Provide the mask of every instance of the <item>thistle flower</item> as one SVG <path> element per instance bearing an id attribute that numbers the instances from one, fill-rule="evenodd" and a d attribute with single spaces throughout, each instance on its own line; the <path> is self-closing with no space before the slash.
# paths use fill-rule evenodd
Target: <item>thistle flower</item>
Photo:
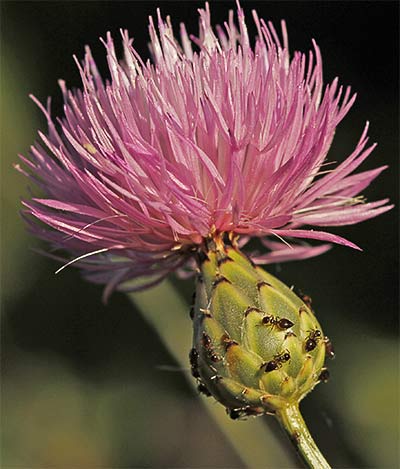
<path id="1" fill-rule="evenodd" d="M 144 62 L 133 47 L 127 31 L 121 31 L 125 60 L 118 62 L 110 33 L 104 42 L 111 79 L 103 82 L 88 47 L 82 64 L 77 61 L 84 89 L 71 91 L 60 81 L 64 102 L 64 116 L 56 122 L 51 117 L 49 100 L 46 108 L 35 100 L 48 120 L 48 133 L 38 132 L 42 142 L 31 147 L 29 159 L 21 156 L 25 166 L 17 168 L 40 187 L 45 196 L 24 201 L 26 218 L 34 233 L 72 256 L 67 265 L 75 262 L 92 282 L 106 284 L 106 297 L 113 289 L 134 290 L 155 284 L 171 271 L 188 266 L 207 238 L 224 232 L 240 236 L 239 245 L 243 246 L 252 237 L 259 237 L 269 250 L 267 254 L 252 257 L 255 262 L 266 263 L 306 258 L 324 253 L 335 243 L 359 249 L 354 243 L 319 228 L 354 224 L 390 210 L 387 199 L 368 203 L 358 195 L 386 167 L 352 174 L 376 147 L 368 144 L 367 123 L 353 152 L 332 170 L 326 159 L 336 128 L 354 103 L 355 95 L 338 85 L 338 78 L 324 87 L 320 51 L 315 42 L 308 55 L 296 52 L 290 57 L 285 22 L 281 24 L 282 40 L 271 23 L 266 23 L 252 12 L 258 35 L 252 48 L 243 12 L 238 3 L 238 30 L 232 13 L 223 27 L 212 28 L 208 4 L 200 14 L 200 37 L 188 36 L 184 24 L 180 25 L 180 41 L 175 38 L 169 17 L 165 22 L 158 11 L 158 31 L 150 17 L 150 46 L 154 62 Z M 307 245 L 304 239 L 325 241 L 319 246 Z M 144 279 L 140 285 L 128 282 L 138 278 Z"/>
<path id="2" fill-rule="evenodd" d="M 165 22 L 158 11 L 158 31 L 150 17 L 149 31 L 153 63 L 142 61 L 126 31 L 121 31 L 124 53 L 123 62 L 118 61 L 110 33 L 104 41 L 111 79 L 102 80 L 88 47 L 82 64 L 76 59 L 84 89 L 71 91 L 60 81 L 64 102 L 64 117 L 53 122 L 49 100 L 46 108 L 33 97 L 46 116 L 49 129 L 31 149 L 30 158 L 21 157 L 25 165 L 16 167 L 40 187 L 45 196 L 24 201 L 25 217 L 34 233 L 53 244 L 52 256 L 67 262 L 58 270 L 72 264 L 78 265 L 89 280 L 106 285 L 105 298 L 115 289 L 133 291 L 156 284 L 172 271 L 196 272 L 196 293 L 191 314 L 193 321 L 193 347 L 190 353 L 191 370 L 200 391 L 217 399 L 234 419 L 273 412 L 311 468 L 329 468 L 310 436 L 298 410 L 299 403 L 319 382 L 328 380 L 325 358 L 333 356 L 333 350 L 314 313 L 308 298 L 299 298 L 294 292 L 255 264 L 308 258 L 325 252 L 335 243 L 359 249 L 353 242 L 325 231 L 324 227 L 354 224 L 390 210 L 387 199 L 367 203 L 359 194 L 386 166 L 353 174 L 376 146 L 368 144 L 368 122 L 353 152 L 336 166 L 326 160 L 336 128 L 356 100 L 354 93 L 338 85 L 338 78 L 324 87 L 321 54 L 315 42 L 308 55 L 296 52 L 290 57 L 285 22 L 281 23 L 281 35 L 252 12 L 258 36 L 251 47 L 243 12 L 238 2 L 236 28 L 232 11 L 227 23 L 213 31 L 208 4 L 200 13 L 200 37 L 189 36 L 181 23 L 180 41 L 175 38 L 169 17 Z M 268 250 L 267 254 L 245 256 L 240 250 L 256 236 Z M 55 252 L 60 249 L 72 256 L 68 261 Z M 306 240 L 323 241 L 321 245 L 310 245 Z"/>

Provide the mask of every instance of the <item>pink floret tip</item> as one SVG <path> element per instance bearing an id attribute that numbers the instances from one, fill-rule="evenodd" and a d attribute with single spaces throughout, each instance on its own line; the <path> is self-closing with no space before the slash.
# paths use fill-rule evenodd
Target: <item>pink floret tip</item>
<path id="1" fill-rule="evenodd" d="M 297 51 L 290 57 L 285 23 L 281 22 L 281 34 L 252 12 L 258 34 L 253 48 L 250 44 L 243 11 L 238 4 L 236 27 L 232 10 L 224 27 L 211 28 L 209 5 L 199 11 L 199 37 L 188 36 L 184 23 L 180 27 L 180 39 L 175 38 L 169 16 L 164 22 L 158 10 L 157 28 L 150 17 L 150 45 L 153 61 L 144 62 L 133 47 L 127 31 L 121 31 L 124 53 L 123 61 L 118 61 L 111 35 L 102 40 L 106 49 L 110 79 L 103 81 L 88 47 L 82 64 L 76 59 L 83 84 L 83 90 L 68 90 L 64 82 L 60 81 L 64 102 L 64 116 L 55 122 L 50 115 L 50 101 L 45 108 L 35 99 L 48 121 L 48 133 L 39 132 L 41 142 L 32 145 L 29 158 L 21 157 L 24 164 L 17 167 L 41 189 L 44 196 L 24 201 L 24 215 L 34 233 L 53 244 L 52 257 L 79 266 L 92 282 L 106 284 L 105 297 L 117 288 L 124 291 L 140 289 L 156 284 L 172 271 L 187 268 L 193 260 L 193 255 L 210 233 L 234 233 L 243 245 L 253 237 L 259 237 L 268 250 L 266 254 L 253 256 L 255 261 L 265 263 L 307 258 L 327 252 L 332 242 L 360 249 L 348 240 L 319 228 L 355 224 L 390 210 L 387 199 L 368 203 L 359 195 L 386 167 L 353 174 L 376 146 L 368 144 L 368 122 L 353 152 L 337 166 L 325 162 L 336 128 L 354 103 L 355 95 L 336 80 L 324 87 L 320 51 L 316 43 L 307 55 Z M 319 245 L 310 245 L 306 239 L 324 241 Z M 68 257 L 56 254 L 58 248 L 69 253 Z"/>

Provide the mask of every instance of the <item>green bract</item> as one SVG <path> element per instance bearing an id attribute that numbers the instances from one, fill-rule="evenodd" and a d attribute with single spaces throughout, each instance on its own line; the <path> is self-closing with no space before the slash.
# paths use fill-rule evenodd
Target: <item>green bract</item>
<path id="1" fill-rule="evenodd" d="M 329 341 L 323 334 L 320 326 L 310 307 L 282 282 L 255 265 L 235 247 L 220 243 L 210 242 L 208 251 L 201 258 L 193 313 L 194 336 L 190 359 L 193 376 L 198 379 L 200 391 L 212 395 L 226 407 L 232 418 L 275 412 L 299 402 L 319 381 L 327 379 L 327 370 L 323 367 L 326 353 L 332 354 Z"/>

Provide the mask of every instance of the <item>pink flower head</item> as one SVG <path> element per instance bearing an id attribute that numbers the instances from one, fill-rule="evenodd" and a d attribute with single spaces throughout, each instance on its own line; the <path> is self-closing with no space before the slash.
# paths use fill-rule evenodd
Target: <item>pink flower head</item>
<path id="1" fill-rule="evenodd" d="M 238 30 L 231 11 L 229 22 L 213 31 L 207 3 L 205 9 L 200 11 L 200 38 L 190 37 L 181 23 L 180 42 L 175 38 L 169 17 L 165 22 L 158 11 L 158 32 L 151 17 L 149 27 L 154 63 L 144 62 L 133 47 L 126 31 L 122 31 L 124 61 L 118 62 L 110 33 L 104 42 L 111 78 L 103 82 L 88 47 L 82 65 L 77 61 L 84 89 L 69 91 L 61 80 L 60 85 L 64 98 L 64 117 L 55 124 L 50 115 L 50 102 L 46 109 L 38 103 L 48 119 L 48 134 L 39 133 L 42 143 L 31 146 L 30 159 L 21 157 L 29 171 L 19 168 L 45 192 L 45 197 L 24 201 L 28 221 L 36 235 L 69 252 L 91 281 L 107 284 L 106 295 L 116 287 L 122 290 L 138 289 L 127 282 L 138 277 L 146 279 L 139 287 L 153 285 L 171 271 L 186 265 L 206 237 L 223 232 L 239 235 L 242 245 L 251 237 L 260 237 L 270 251 L 256 260 L 265 263 L 310 257 L 326 251 L 332 242 L 356 248 L 353 243 L 318 228 L 352 224 L 374 217 L 390 209 L 386 199 L 366 204 L 358 194 L 386 167 L 352 174 L 376 146 L 368 145 L 367 124 L 353 152 L 334 169 L 325 162 L 337 126 L 349 110 L 355 99 L 349 88 L 339 87 L 337 79 L 324 87 L 320 51 L 315 42 L 308 55 L 296 51 L 290 58 L 286 29 L 282 21 L 282 40 L 271 23 L 266 23 L 252 12 L 258 32 L 254 48 L 250 44 L 243 12 L 238 3 Z M 304 238 L 329 242 L 318 246 L 292 240 Z"/>

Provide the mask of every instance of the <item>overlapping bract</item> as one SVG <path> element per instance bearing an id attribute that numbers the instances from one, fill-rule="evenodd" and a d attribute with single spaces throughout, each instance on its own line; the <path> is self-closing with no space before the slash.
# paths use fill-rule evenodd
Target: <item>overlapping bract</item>
<path id="1" fill-rule="evenodd" d="M 150 278 L 149 283 L 157 282 L 169 272 L 183 266 L 203 239 L 213 232 L 233 232 L 242 236 L 241 243 L 254 236 L 260 237 L 271 251 L 257 260 L 265 263 L 314 256 L 329 249 L 329 244 L 313 246 L 291 242 L 290 248 L 277 238 L 309 238 L 357 247 L 341 237 L 317 230 L 303 229 L 304 225 L 319 227 L 357 223 L 389 210 L 386 200 L 365 204 L 357 195 L 386 167 L 352 174 L 374 149 L 368 145 L 367 124 L 353 153 L 334 169 L 324 163 L 337 126 L 355 101 L 350 89 L 339 87 L 337 78 L 324 88 L 320 52 L 316 43 L 308 56 L 297 51 L 290 59 L 285 26 L 282 22 L 282 42 L 271 23 L 267 24 L 253 13 L 258 35 L 253 48 L 250 44 L 242 9 L 238 7 L 238 30 L 231 11 L 228 23 L 212 32 L 209 8 L 200 11 L 200 38 L 189 37 L 182 23 L 180 45 L 174 36 L 169 18 L 164 22 L 158 13 L 158 32 L 150 18 L 151 49 L 154 61 L 144 63 L 133 47 L 126 31 L 122 32 L 125 60 L 118 62 L 110 34 L 105 42 L 111 79 L 103 82 L 88 47 L 83 64 L 78 63 L 84 89 L 71 91 L 60 81 L 65 103 L 63 118 L 54 123 L 47 107 L 48 132 L 39 134 L 43 144 L 34 144 L 22 170 L 42 189 L 45 196 L 24 202 L 33 231 L 54 245 L 71 253 L 92 281 L 107 284 L 107 292 L 137 277 Z"/>

